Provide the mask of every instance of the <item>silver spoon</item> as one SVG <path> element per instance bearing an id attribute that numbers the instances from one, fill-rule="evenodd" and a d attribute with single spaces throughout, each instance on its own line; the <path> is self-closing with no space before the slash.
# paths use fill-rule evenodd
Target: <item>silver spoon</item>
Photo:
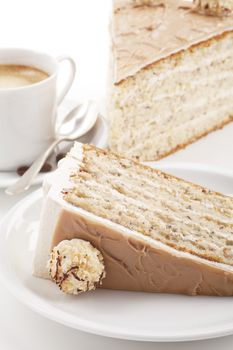
<path id="1" fill-rule="evenodd" d="M 88 132 L 95 124 L 98 117 L 98 112 L 96 106 L 93 104 L 91 104 L 88 109 L 85 118 L 82 119 L 78 128 L 68 135 L 58 135 L 57 137 L 51 144 L 33 163 L 30 167 L 19 180 L 17 180 L 14 184 L 9 186 L 5 191 L 7 194 L 11 195 L 18 194 L 27 190 L 31 185 L 34 179 L 41 169 L 46 160 L 50 154 L 58 144 L 64 141 L 74 141 L 82 136 Z M 71 119 L 71 115 L 75 115 L 80 106 L 76 106 L 75 108 L 71 110 L 65 119 Z"/>

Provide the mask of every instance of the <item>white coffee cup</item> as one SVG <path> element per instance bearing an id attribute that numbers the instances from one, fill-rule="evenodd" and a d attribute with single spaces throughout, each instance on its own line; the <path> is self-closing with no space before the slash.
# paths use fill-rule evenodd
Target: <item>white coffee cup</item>
<path id="1" fill-rule="evenodd" d="M 13 64 L 31 66 L 39 69 L 48 73 L 48 78 L 30 85 L 12 88 L 0 88 L 0 171 L 12 171 L 23 165 L 30 165 L 36 158 L 49 144 L 54 137 L 56 123 L 57 107 L 62 101 L 70 88 L 73 82 L 75 75 L 75 63 L 71 57 L 65 56 L 54 58 L 49 55 L 29 50 L 19 49 L 0 49 L 0 64 Z M 65 60 L 69 62 L 70 68 L 70 73 L 61 92 L 57 93 L 57 79 L 59 68 L 59 64 Z"/>

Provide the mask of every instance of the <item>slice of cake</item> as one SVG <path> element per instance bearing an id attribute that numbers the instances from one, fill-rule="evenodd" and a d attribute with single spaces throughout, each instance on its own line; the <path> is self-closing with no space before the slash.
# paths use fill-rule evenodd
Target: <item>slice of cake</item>
<path id="1" fill-rule="evenodd" d="M 114 10 L 112 24 L 112 53 L 108 100 L 108 113 L 110 121 L 110 132 L 109 143 L 112 150 L 130 157 L 146 161 L 159 159 L 191 143 L 212 131 L 222 127 L 233 119 L 233 31 L 232 0 L 195 0 L 193 5 L 191 1 L 171 0 L 114 0 Z"/>
<path id="2" fill-rule="evenodd" d="M 66 158 L 59 163 L 59 167 L 45 187 L 45 197 L 41 217 L 40 229 L 34 264 L 34 272 L 36 276 L 48 278 L 49 274 L 62 290 L 74 290 L 70 283 L 78 283 L 78 291 L 88 290 L 91 282 L 92 290 L 101 280 L 103 288 L 137 291 L 175 293 L 195 295 L 233 295 L 233 198 L 212 191 L 112 153 L 98 149 L 93 146 L 76 143 Z M 82 243 L 79 250 L 77 239 L 88 242 L 90 246 Z M 68 279 L 69 285 L 62 285 L 63 281 Z"/>

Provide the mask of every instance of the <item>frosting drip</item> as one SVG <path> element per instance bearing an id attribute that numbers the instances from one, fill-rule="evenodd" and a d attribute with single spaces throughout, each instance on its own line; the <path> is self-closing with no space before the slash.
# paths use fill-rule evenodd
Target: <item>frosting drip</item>
<path id="1" fill-rule="evenodd" d="M 175 0 L 158 1 L 158 4 L 153 6 L 137 6 L 130 0 L 114 0 L 113 35 L 114 72 L 114 82 L 118 83 L 126 78 L 135 74 L 140 70 L 148 65 L 183 49 L 186 49 L 194 44 L 204 41 L 214 36 L 233 29 L 233 16 L 225 17 L 207 16 L 194 12 L 191 1 Z"/>

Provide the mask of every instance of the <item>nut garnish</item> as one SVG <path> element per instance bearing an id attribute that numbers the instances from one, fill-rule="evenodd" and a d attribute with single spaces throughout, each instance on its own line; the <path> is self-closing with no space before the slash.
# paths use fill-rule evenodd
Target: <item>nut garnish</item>
<path id="1" fill-rule="evenodd" d="M 193 0 L 194 7 L 195 11 L 206 15 L 219 16 L 227 16 L 231 14 L 233 10 L 233 0 Z"/>
<path id="2" fill-rule="evenodd" d="M 78 294 L 95 289 L 97 284 L 101 284 L 106 274 L 102 254 L 88 242 L 80 239 L 73 239 L 71 240 L 62 240 L 57 246 L 52 249 L 48 265 L 50 277 L 59 287 L 64 292 L 70 294 Z"/>

